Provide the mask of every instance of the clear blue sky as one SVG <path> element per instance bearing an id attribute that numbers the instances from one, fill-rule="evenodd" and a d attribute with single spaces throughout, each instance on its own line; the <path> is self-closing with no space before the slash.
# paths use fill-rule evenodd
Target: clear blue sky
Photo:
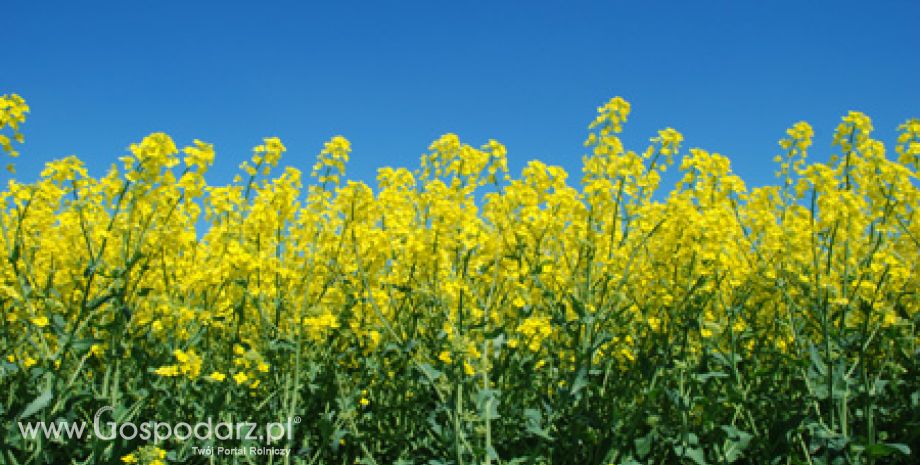
<path id="1" fill-rule="evenodd" d="M 916 1 L 820 2 L 441 2 L 327 2 L 309 7 L 305 2 L 112 2 L 108 3 L 12 1 L 0 5 L 4 44 L 0 66 L 0 93 L 19 92 L 32 107 L 17 178 L 31 181 L 45 161 L 75 153 L 87 162 L 93 174 L 101 174 L 131 143 L 154 131 L 166 131 L 182 146 L 197 137 L 215 144 L 218 154 L 209 182 L 226 182 L 263 136 L 280 136 L 287 146 L 286 163 L 307 170 L 325 140 L 340 133 L 353 141 L 352 178 L 371 181 L 378 166 L 414 166 L 431 141 L 446 132 L 457 132 L 464 141 L 478 146 L 493 137 L 507 145 L 513 170 L 534 158 L 566 167 L 578 179 L 586 127 L 599 104 L 618 94 L 634 104 L 624 140 L 638 151 L 658 128 L 672 126 L 685 134 L 687 147 L 696 146 L 730 155 L 736 171 L 753 185 L 771 182 L 776 143 L 789 125 L 804 118 L 815 126 L 818 139 L 814 157 L 822 160 L 829 153 L 831 130 L 848 109 L 861 110 L 873 117 L 879 137 L 891 142 L 898 124 L 920 114 L 920 6 Z"/>

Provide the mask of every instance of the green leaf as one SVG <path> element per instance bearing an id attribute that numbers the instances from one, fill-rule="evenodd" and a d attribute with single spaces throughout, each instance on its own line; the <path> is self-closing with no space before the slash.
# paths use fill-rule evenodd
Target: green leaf
<path id="1" fill-rule="evenodd" d="M 899 453 L 908 457 L 911 453 L 911 450 L 907 445 L 898 443 L 877 443 L 871 445 L 866 448 L 866 453 L 873 457 L 884 457 L 895 453 Z"/>
<path id="2" fill-rule="evenodd" d="M 345 438 L 348 434 L 347 430 L 341 429 L 337 429 L 332 435 L 330 442 L 330 446 L 333 451 L 338 451 L 340 445 L 340 441 Z"/>
<path id="3" fill-rule="evenodd" d="M 52 322 L 53 326 L 57 331 L 62 332 L 66 326 L 66 322 L 63 317 L 59 314 L 54 314 L 52 318 Z"/>
<path id="4" fill-rule="evenodd" d="M 434 381 L 444 374 L 438 370 L 434 368 L 428 363 L 420 363 L 419 367 L 425 375 L 428 380 Z"/>
<path id="5" fill-rule="evenodd" d="M 723 372 L 706 372 L 708 373 L 694 374 L 693 376 L 697 381 L 703 383 L 710 379 L 715 378 L 727 378 L 729 375 Z"/>
<path id="6" fill-rule="evenodd" d="M 702 449 L 698 448 L 685 448 L 682 446 L 675 446 L 674 449 L 675 453 L 680 457 L 684 457 L 689 458 L 694 461 L 698 465 L 708 465 L 705 459 L 705 455 Z"/>
<path id="7" fill-rule="evenodd" d="M 95 339 L 80 339 L 75 341 L 70 345 L 76 353 L 80 355 L 84 355 L 91 348 L 93 344 L 95 344 L 99 341 Z"/>
<path id="8" fill-rule="evenodd" d="M 480 389 L 476 394 L 476 405 L 480 415 L 483 420 L 493 420 L 500 417 L 498 410 L 499 398 L 497 390 L 489 389 Z"/>
<path id="9" fill-rule="evenodd" d="M 542 427 L 542 417 L 540 411 L 532 408 L 529 408 L 524 410 L 523 414 L 526 419 L 526 431 L 531 434 L 549 441 L 553 441 L 553 437 Z"/>
<path id="10" fill-rule="evenodd" d="M 585 369 L 583 368 L 578 372 L 576 377 L 572 384 L 570 392 L 572 396 L 576 396 L 582 389 L 586 387 L 588 383 Z"/>
<path id="11" fill-rule="evenodd" d="M 48 406 L 52 398 L 51 390 L 47 390 L 41 394 L 30 402 L 19 416 L 22 419 L 27 418 Z"/>
<path id="12" fill-rule="evenodd" d="M 815 345 L 811 344 L 809 347 L 809 355 L 812 363 L 812 367 L 816 370 L 818 374 L 822 376 L 827 374 L 827 367 L 822 358 L 819 354 Z"/>
<path id="13" fill-rule="evenodd" d="M 727 434 L 728 438 L 725 442 L 724 451 L 725 460 L 730 463 L 735 461 L 742 457 L 742 453 L 748 446 L 753 436 L 746 432 L 742 431 L 731 425 L 722 425 L 721 428 Z"/>
<path id="14" fill-rule="evenodd" d="M 707 464 L 703 450 L 699 448 L 693 448 L 687 450 L 687 456 L 691 458 L 693 461 L 699 465 L 707 465 Z"/>
<path id="15" fill-rule="evenodd" d="M 651 432 L 647 435 L 636 439 L 634 441 L 636 452 L 639 458 L 645 458 L 648 454 L 650 452 L 652 440 L 652 436 L 653 432 Z"/>

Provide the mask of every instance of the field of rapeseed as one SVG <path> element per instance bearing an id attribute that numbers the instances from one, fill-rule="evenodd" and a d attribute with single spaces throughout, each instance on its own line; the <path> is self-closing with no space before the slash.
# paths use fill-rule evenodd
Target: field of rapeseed
<path id="1" fill-rule="evenodd" d="M 430 145 L 417 168 L 380 168 L 375 189 L 345 177 L 351 144 L 338 135 L 327 142 L 309 176 L 280 164 L 285 148 L 278 138 L 266 138 L 230 185 L 209 186 L 205 174 L 216 157 L 212 145 L 198 140 L 180 148 L 167 134 L 154 133 L 135 143 L 102 178 L 91 177 L 76 156 L 49 162 L 34 184 L 10 180 L 0 193 L 0 419 L 0 464 L 112 463 L 485 464 L 776 464 L 915 463 L 920 436 L 920 272 L 920 187 L 920 120 L 908 120 L 888 146 L 873 138 L 870 117 L 854 111 L 843 117 L 829 146 L 834 154 L 822 163 L 807 158 L 814 132 L 804 121 L 793 125 L 778 145 L 776 185 L 749 189 L 732 171 L 728 157 L 684 145 L 681 133 L 665 128 L 645 146 L 630 151 L 619 138 L 631 105 L 616 97 L 601 107 L 587 134 L 582 174 L 532 161 L 516 176 L 508 172 L 505 147 L 493 140 L 478 148 L 449 133 Z M 291 451 L 279 456 L 219 456 L 196 453 L 220 440 L 25 437 L 20 422 L 90 422 L 102 406 L 117 423 L 226 421 L 299 422 L 274 445 Z M 19 96 L 0 97 L 0 156 L 14 162 L 28 108 Z M 679 183 L 662 188 L 662 173 L 678 170 Z M 246 439 L 222 444 L 232 448 L 266 442 Z"/>

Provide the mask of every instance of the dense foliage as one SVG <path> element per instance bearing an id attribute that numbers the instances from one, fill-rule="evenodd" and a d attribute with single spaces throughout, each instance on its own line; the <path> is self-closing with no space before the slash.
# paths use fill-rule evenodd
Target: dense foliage
<path id="1" fill-rule="evenodd" d="M 494 140 L 477 149 L 449 133 L 432 144 L 417 169 L 381 168 L 375 189 L 344 177 L 351 144 L 338 135 L 325 144 L 306 188 L 299 170 L 278 167 L 285 148 L 277 138 L 266 138 L 231 185 L 211 186 L 204 180 L 215 150 L 201 140 L 181 149 L 164 133 L 149 134 L 101 178 L 92 178 L 76 156 L 49 162 L 35 183 L 10 181 L 0 196 L 0 312 L 0 438 L 0 463 L 224 462 L 464 464 L 483 463 L 641 464 L 664 463 L 908 463 L 916 460 L 911 445 L 920 443 L 920 294 L 920 221 L 915 221 L 919 203 L 920 119 L 902 124 L 893 157 L 873 135 L 870 118 L 851 111 L 836 130 L 828 163 L 806 161 L 814 132 L 806 122 L 796 123 L 781 141 L 776 185 L 748 189 L 724 156 L 696 148 L 684 151 L 680 132 L 665 128 L 640 153 L 626 149 L 618 138 L 631 106 L 617 97 L 604 105 L 590 127 L 580 183 L 574 188 L 563 169 L 532 160 L 517 178 L 508 174 L 505 148 Z M 204 417 L 269 422 L 302 417 L 289 441 L 292 457 L 205 457 L 191 453 L 196 441 L 24 439 L 16 421 L 88 421 L 101 406 L 112 406 L 118 421 L 203 421 Z M 17 95 L 0 99 L 0 148 L 13 156 L 28 107 Z M 678 169 L 680 180 L 668 193 L 659 191 L 663 172 Z"/>

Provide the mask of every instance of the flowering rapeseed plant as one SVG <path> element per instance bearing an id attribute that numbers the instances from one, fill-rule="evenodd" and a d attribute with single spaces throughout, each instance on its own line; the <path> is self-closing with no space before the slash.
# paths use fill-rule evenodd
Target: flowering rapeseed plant
<path id="1" fill-rule="evenodd" d="M 293 450 L 285 463 L 710 463 L 773 463 L 873 463 L 876 459 L 913 461 L 909 444 L 918 442 L 918 294 L 920 123 L 915 118 L 901 125 L 892 160 L 865 114 L 850 112 L 836 130 L 829 162 L 811 162 L 814 131 L 805 121 L 794 124 L 779 143 L 777 185 L 752 188 L 733 172 L 728 157 L 699 148 L 684 149 L 684 137 L 671 127 L 661 130 L 639 152 L 628 149 L 619 138 L 632 107 L 619 96 L 600 107 L 588 134 L 580 181 L 559 167 L 532 160 L 517 177 L 508 172 L 506 147 L 493 139 L 478 148 L 449 133 L 430 145 L 416 169 L 380 168 L 376 188 L 346 178 L 351 143 L 337 135 L 324 145 L 307 183 L 299 169 L 279 167 L 286 148 L 278 138 L 265 138 L 230 185 L 208 185 L 205 174 L 216 158 L 212 144 L 196 140 L 181 149 L 167 134 L 154 133 L 135 143 L 102 178 L 92 178 L 76 156 L 49 162 L 34 184 L 11 180 L 1 194 L 0 379 L 5 393 L 0 412 L 6 418 L 87 419 L 98 406 L 113 405 L 120 417 L 197 421 L 209 415 L 267 422 L 298 416 L 304 420 L 285 445 Z M 0 463 L 102 462 L 161 463 L 166 459 L 203 462 L 186 441 L 146 444 L 138 440 L 65 442 L 22 438 L 9 423 L 0 441 Z M 20 96 L 0 97 L 0 149 L 12 157 L 28 107 Z M 662 172 L 679 170 L 677 185 L 663 193 Z"/>

